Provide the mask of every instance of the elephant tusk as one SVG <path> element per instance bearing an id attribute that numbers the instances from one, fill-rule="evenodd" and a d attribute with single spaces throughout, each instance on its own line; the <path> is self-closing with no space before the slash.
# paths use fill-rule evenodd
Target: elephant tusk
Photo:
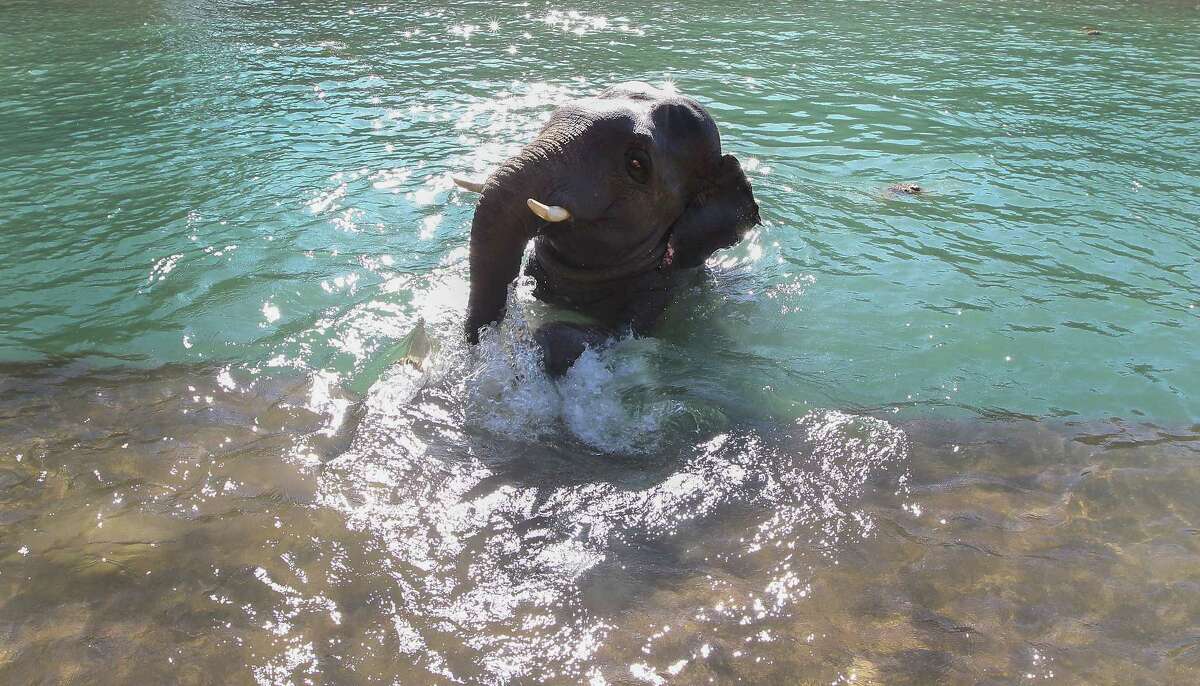
<path id="1" fill-rule="evenodd" d="M 452 175 L 452 179 L 455 184 L 464 190 L 476 193 L 481 193 L 485 184 L 478 182 Z"/>
<path id="2" fill-rule="evenodd" d="M 564 208 L 559 206 L 548 206 L 534 199 L 530 198 L 527 203 L 531 211 L 540 218 L 548 222 L 554 223 L 569 220 L 571 216 L 570 212 Z"/>

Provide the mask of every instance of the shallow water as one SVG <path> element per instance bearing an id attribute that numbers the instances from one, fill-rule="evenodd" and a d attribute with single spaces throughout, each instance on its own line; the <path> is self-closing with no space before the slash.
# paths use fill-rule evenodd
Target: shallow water
<path id="1" fill-rule="evenodd" d="M 328 431 L 338 398 L 314 412 L 308 381 L 282 378 L 243 380 L 204 368 L 166 368 L 152 372 L 15 372 L 0 387 L 4 540 L 0 576 L 4 682 L 121 683 L 454 683 L 549 682 L 668 683 L 1010 683 L 1025 679 L 1065 683 L 1189 683 L 1200 671 L 1200 542 L 1200 428 L 1177 434 L 1119 423 L 1072 427 L 1029 421 L 903 423 L 819 409 L 787 424 L 750 423 L 718 432 L 671 431 L 653 454 L 602 457 L 572 442 L 566 431 L 534 442 L 501 438 L 472 422 L 471 384 L 435 381 L 413 396 L 405 380 L 388 377 L 347 409 L 347 430 Z"/>
<path id="2" fill-rule="evenodd" d="M 752 683 L 1189 683 L 1200 677 L 1200 353 L 1200 241 L 1199 12 L 1192 4 L 756 3 L 754 15 L 696 3 L 441 8 L 351 3 L 0 2 L 0 443 L 0 682 L 379 683 L 467 682 Z M 518 287 L 508 323 L 472 352 L 460 342 L 471 198 L 453 191 L 450 172 L 485 172 L 530 137 L 556 102 L 626 79 L 672 82 L 707 105 L 750 174 L 766 222 L 747 242 L 719 256 L 676 301 L 656 335 L 589 354 L 557 383 L 541 374 L 528 343 L 531 323 L 553 314 Z M 418 369 L 406 360 L 424 334 L 433 347 Z M 917 181 L 928 193 L 908 198 L 885 189 Z"/>

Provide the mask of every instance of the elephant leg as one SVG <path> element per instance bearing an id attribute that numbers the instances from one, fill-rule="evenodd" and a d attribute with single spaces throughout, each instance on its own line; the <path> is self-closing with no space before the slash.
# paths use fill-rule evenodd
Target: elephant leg
<path id="1" fill-rule="evenodd" d="M 613 336 L 614 331 L 602 327 L 566 322 L 550 322 L 538 328 L 533 335 L 543 352 L 543 361 L 548 372 L 553 378 L 565 374 L 587 347 L 598 347 Z"/>
<path id="2" fill-rule="evenodd" d="M 636 336 L 647 336 L 670 301 L 670 281 L 665 277 L 655 275 L 651 286 L 642 291 L 620 308 L 613 327 L 580 324 L 567 322 L 550 322 L 538 328 L 534 335 L 535 340 L 542 349 L 544 363 L 549 374 L 554 377 L 561 376 L 570 368 L 587 347 L 599 347 L 613 337 L 632 333 Z"/>

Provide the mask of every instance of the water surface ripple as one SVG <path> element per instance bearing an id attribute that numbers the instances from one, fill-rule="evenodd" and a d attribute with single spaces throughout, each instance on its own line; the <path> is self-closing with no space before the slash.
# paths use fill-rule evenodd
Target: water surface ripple
<path id="1" fill-rule="evenodd" d="M 1199 509 L 1200 480 L 1200 202 L 1200 13 L 1192 3 L 759 2 L 750 10 L 697 2 L 421 6 L 410 3 L 119 0 L 115 2 L 0 0 L 0 632 L 0 682 L 7 683 L 996 683 L 1191 683 L 1200 679 Z M 751 178 L 766 221 L 744 243 L 717 256 L 675 300 L 655 336 L 588 353 L 562 381 L 544 377 L 530 343 L 530 329 L 555 313 L 516 287 L 510 319 L 472 352 L 460 340 L 472 198 L 454 190 L 451 173 L 482 175 L 533 136 L 555 104 L 631 78 L 672 84 L 707 105 Z M 899 182 L 920 184 L 917 197 L 887 190 Z"/>
<path id="2" fill-rule="evenodd" d="M 755 400 L 793 414 L 805 401 L 878 406 L 913 403 L 1044 416 L 1148 416 L 1177 423 L 1200 416 L 1194 393 L 1200 293 L 1197 162 L 1200 55 L 1192 39 L 1200 24 L 1194 8 L 962 4 L 930 14 L 917 3 L 762 4 L 754 15 L 677 2 L 647 10 L 621 2 L 598 14 L 585 8 L 428 8 L 340 3 L 7 3 L 0 84 L 5 161 L 0 173 L 4 228 L 0 242 L 0 360 L 79 358 L 148 365 L 201 360 L 270 361 L 353 376 L 408 330 L 388 322 L 412 307 L 407 278 L 441 267 L 461 271 L 472 200 L 451 190 L 449 172 L 483 172 L 530 137 L 555 103 L 622 79 L 670 80 L 708 105 L 721 124 L 726 147 L 746 161 L 768 223 L 752 240 L 722 257 L 709 294 L 676 307 L 660 336 L 674 347 L 716 328 L 720 348 L 754 354 L 755 366 L 697 349 L 712 373 L 748 389 L 772 384 L 775 393 Z M 929 194 L 913 199 L 886 192 L 896 182 L 918 182 Z M 1104 25 L 1101 36 L 1085 36 L 1082 24 Z"/>

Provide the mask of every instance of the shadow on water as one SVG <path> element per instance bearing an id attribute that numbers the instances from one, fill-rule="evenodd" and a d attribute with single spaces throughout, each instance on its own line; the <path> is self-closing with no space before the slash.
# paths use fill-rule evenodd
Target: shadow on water
<path id="1" fill-rule="evenodd" d="M 527 425 L 494 414 L 475 394 L 504 347 L 495 337 L 482 357 L 412 383 L 411 367 L 395 366 L 361 398 L 311 378 L 184 366 L 133 372 L 56 368 L 6 368 L 0 387 L 0 604 L 3 681 L 259 683 L 596 681 L 613 683 L 796 682 L 927 683 L 938 680 L 1006 683 L 1019 678 L 1098 681 L 1185 681 L 1200 668 L 1198 556 L 1200 427 L 1172 432 L 1146 424 L 1050 425 L 1027 420 L 903 423 L 818 409 L 787 425 L 738 422 L 703 432 L 660 424 L 668 438 L 645 449 L 605 455 L 569 429 L 567 415 L 526 438 L 494 427 Z"/>

